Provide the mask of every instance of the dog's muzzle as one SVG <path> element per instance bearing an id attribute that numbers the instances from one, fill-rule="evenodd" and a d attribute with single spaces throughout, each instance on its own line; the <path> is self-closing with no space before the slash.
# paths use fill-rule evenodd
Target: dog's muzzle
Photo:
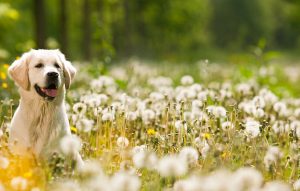
<path id="1" fill-rule="evenodd" d="M 58 94 L 58 80 L 59 74 L 55 72 L 51 72 L 47 73 L 47 80 L 46 82 L 47 86 L 45 87 L 41 87 L 36 84 L 35 83 L 34 87 L 36 91 L 40 96 L 46 98 L 44 99 L 50 100 L 50 101 L 55 99 L 55 98 Z"/>

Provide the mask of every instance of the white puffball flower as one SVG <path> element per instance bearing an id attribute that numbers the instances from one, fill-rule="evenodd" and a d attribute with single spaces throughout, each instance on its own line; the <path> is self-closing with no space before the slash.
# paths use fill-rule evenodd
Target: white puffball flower
<path id="1" fill-rule="evenodd" d="M 26 179 L 22 177 L 14 177 L 11 181 L 10 183 L 11 187 L 15 190 L 20 190 L 18 191 L 26 190 L 28 185 L 28 183 Z"/>
<path id="2" fill-rule="evenodd" d="M 86 118 L 81 118 L 83 119 L 79 119 L 76 123 L 75 125 L 78 130 L 83 132 L 87 132 L 86 133 L 91 131 L 93 127 L 94 123 L 94 121 Z"/>
<path id="3" fill-rule="evenodd" d="M 159 160 L 158 165 L 158 172 L 159 172 L 161 176 L 166 177 L 174 176 L 175 177 L 184 175 L 187 171 L 187 164 L 183 160 L 178 157 L 173 155 L 168 155 L 170 156 L 165 156 L 161 159 Z"/>
<path id="4" fill-rule="evenodd" d="M 155 113 L 154 111 L 150 109 L 145 109 L 147 110 L 142 111 L 142 119 L 145 124 L 148 124 L 155 119 Z"/>
<path id="5" fill-rule="evenodd" d="M 231 189 L 229 189 L 233 191 L 250 190 L 259 190 L 263 183 L 263 177 L 261 173 L 257 170 L 253 168 L 248 167 L 244 167 L 239 169 L 233 173 L 232 180 L 230 184 Z"/>
<path id="6" fill-rule="evenodd" d="M 105 122 L 106 121 L 113 121 L 114 119 L 115 118 L 113 113 L 111 112 L 104 112 L 101 119 L 103 119 L 101 120 Z"/>
<path id="7" fill-rule="evenodd" d="M 0 156 L 0 169 L 6 169 L 8 167 L 10 162 L 9 161 L 6 157 L 4 157 Z"/>
<path id="8" fill-rule="evenodd" d="M 120 136 L 119 138 L 118 136 L 117 142 L 117 146 L 120 148 L 124 148 L 128 147 L 129 143 L 129 140 L 125 137 Z"/>
<path id="9" fill-rule="evenodd" d="M 134 165 L 137 168 L 147 168 L 148 170 L 152 170 L 156 167 L 158 159 L 155 153 L 153 152 L 145 151 L 141 151 L 136 153 L 135 153 L 132 158 Z"/>
<path id="10" fill-rule="evenodd" d="M 255 137 L 259 136 L 260 132 L 259 126 L 260 128 L 260 123 L 258 121 L 252 120 L 247 120 L 247 122 L 245 124 L 245 129 L 246 135 L 250 137 L 251 138 L 257 138 Z"/>
<path id="11" fill-rule="evenodd" d="M 184 147 L 183 147 L 179 153 L 179 157 L 184 160 L 189 164 L 196 164 L 198 160 L 199 156 L 198 152 L 195 148 L 191 147 L 186 147 L 188 146 Z"/>
<path id="12" fill-rule="evenodd" d="M 203 181 L 202 179 L 196 176 L 193 176 L 183 180 L 179 180 L 174 183 L 173 190 L 176 191 L 197 191 L 204 190 Z"/>
<path id="13" fill-rule="evenodd" d="M 130 174 L 128 173 L 122 172 L 118 172 L 113 175 L 110 181 L 111 189 L 113 191 L 137 191 L 140 189 L 141 185 L 141 183 L 138 177 Z"/>
<path id="14" fill-rule="evenodd" d="M 279 181 L 270 181 L 272 182 L 268 182 L 264 185 L 263 189 L 260 190 L 264 191 L 291 191 L 291 189 L 289 185 L 283 182 Z"/>
<path id="15" fill-rule="evenodd" d="M 264 163 L 267 169 L 269 169 L 271 165 L 276 165 L 283 156 L 283 154 L 280 150 L 279 147 L 275 146 L 270 146 L 268 149 L 268 150 L 264 158 Z"/>
<path id="16" fill-rule="evenodd" d="M 300 191 L 300 179 L 299 179 L 295 181 L 293 185 L 294 190 L 296 191 Z"/>
<path id="17" fill-rule="evenodd" d="M 181 80 L 181 84 L 184 85 L 190 85 L 194 83 L 194 81 L 193 77 L 189 75 L 186 75 L 182 77 Z"/>
<path id="18" fill-rule="evenodd" d="M 234 127 L 232 123 L 233 122 L 227 121 L 226 121 L 222 123 L 221 126 L 221 127 L 223 131 L 227 131 L 233 129 Z"/>
<path id="19" fill-rule="evenodd" d="M 187 131 L 187 125 L 184 121 L 178 120 L 176 121 L 175 121 L 174 125 L 177 131 Z"/>
<path id="20" fill-rule="evenodd" d="M 86 113 L 87 109 L 87 108 L 86 104 L 79 102 L 77 104 L 76 102 L 73 106 L 73 110 L 76 114 L 83 115 Z"/>
<path id="21" fill-rule="evenodd" d="M 80 151 L 81 147 L 81 141 L 77 136 L 73 135 L 67 135 L 63 137 L 60 142 L 60 148 L 63 153 L 64 154 L 68 156 L 70 155 L 73 156 L 78 152 Z"/>
<path id="22" fill-rule="evenodd" d="M 125 116 L 125 118 L 129 121 L 135 121 L 138 117 L 138 113 L 137 112 L 133 112 L 129 111 L 131 112 L 127 112 Z"/>

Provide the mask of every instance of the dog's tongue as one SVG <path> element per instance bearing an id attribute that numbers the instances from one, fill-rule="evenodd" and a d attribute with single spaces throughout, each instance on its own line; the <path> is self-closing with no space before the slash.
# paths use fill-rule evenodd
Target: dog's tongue
<path id="1" fill-rule="evenodd" d="M 57 89 L 51 89 L 41 88 L 42 91 L 47 95 L 51 97 L 56 97 L 57 93 Z"/>

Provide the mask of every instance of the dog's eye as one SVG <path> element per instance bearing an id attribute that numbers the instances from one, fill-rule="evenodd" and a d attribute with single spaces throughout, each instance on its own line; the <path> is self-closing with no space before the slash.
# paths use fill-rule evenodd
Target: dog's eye
<path id="1" fill-rule="evenodd" d="M 41 63 L 40 63 L 36 65 L 35 68 L 42 68 L 44 65 Z"/>
<path id="2" fill-rule="evenodd" d="M 55 63 L 54 65 L 57 69 L 61 69 L 60 68 L 59 64 Z"/>

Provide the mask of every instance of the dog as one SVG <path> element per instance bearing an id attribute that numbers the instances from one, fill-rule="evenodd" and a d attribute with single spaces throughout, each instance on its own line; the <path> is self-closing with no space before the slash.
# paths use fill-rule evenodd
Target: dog
<path id="1" fill-rule="evenodd" d="M 49 50 L 41 49 L 35 50 L 33 49 L 28 52 L 23 54 L 20 58 L 14 61 L 8 69 L 9 74 L 19 88 L 20 100 L 19 105 L 14 114 L 11 123 L 9 138 L 9 144 L 13 153 L 22 155 L 30 150 L 35 156 L 43 158 L 53 151 L 58 149 L 60 139 L 67 135 L 71 135 L 69 124 L 64 101 L 66 91 L 70 86 L 76 73 L 76 69 L 72 65 L 58 49 L 54 50 Z M 74 158 L 80 166 L 83 164 L 80 154 L 76 152 Z"/>

